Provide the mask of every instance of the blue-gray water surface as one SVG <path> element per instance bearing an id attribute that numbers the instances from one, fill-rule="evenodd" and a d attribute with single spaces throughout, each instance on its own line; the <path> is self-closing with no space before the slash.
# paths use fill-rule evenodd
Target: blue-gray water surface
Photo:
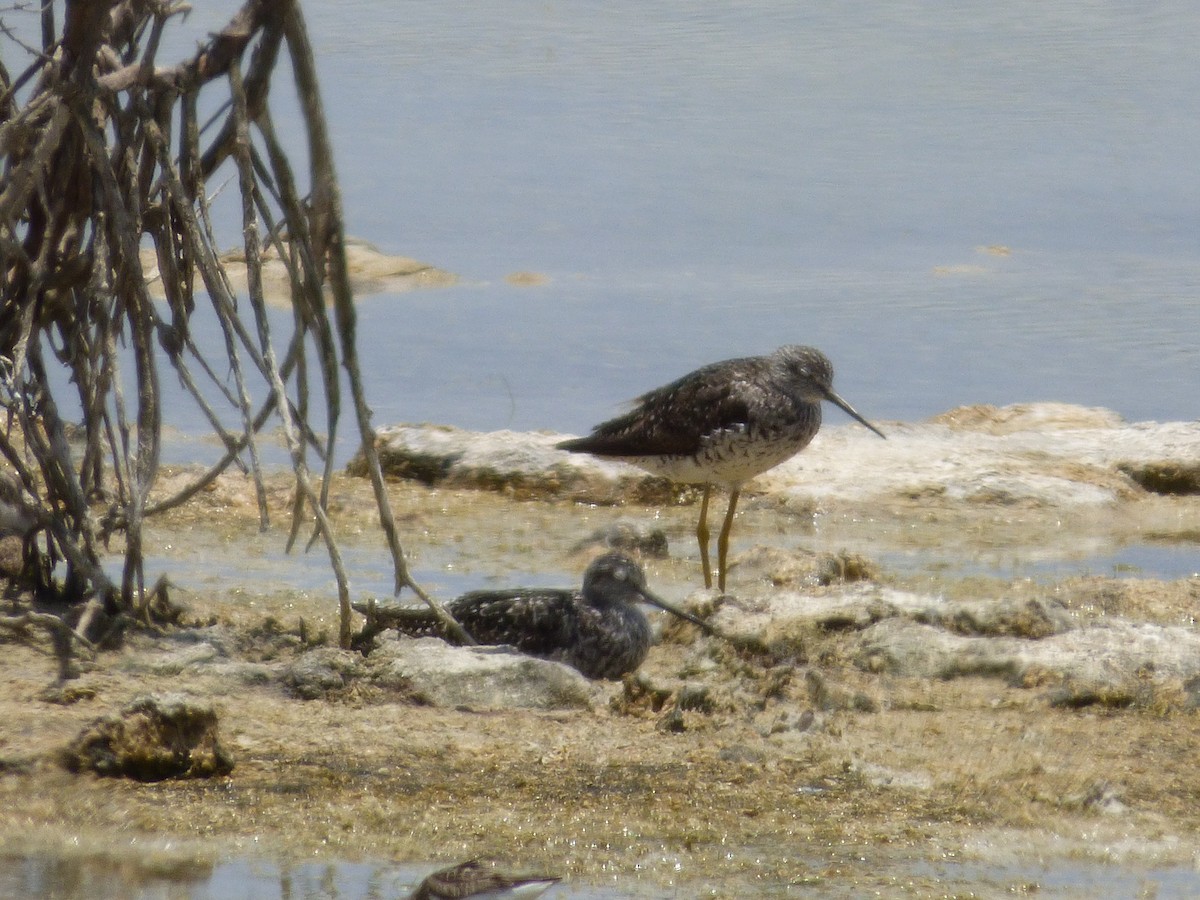
<path id="1" fill-rule="evenodd" d="M 700 6 L 531 2 L 468 5 L 358 0 L 306 7 L 335 145 L 349 230 L 390 252 L 413 256 L 462 276 L 456 288 L 362 299 L 360 343 L 377 423 L 432 420 L 472 428 L 584 430 L 639 393 L 713 359 L 765 352 L 784 342 L 814 343 L 835 360 L 841 392 L 871 418 L 913 420 L 962 404 L 1057 400 L 1113 408 L 1129 419 L 1190 420 L 1200 415 L 1200 169 L 1193 163 L 1200 140 L 1200 70 L 1191 61 L 1200 30 L 1200 8 L 1181 0 L 1146 7 L 1107 2 L 796 4 L 770 0 Z M 183 56 L 237 6 L 227 0 L 199 7 L 159 57 Z M 303 159 L 296 108 L 281 84 L 271 98 L 283 132 Z M 551 280 L 540 287 L 515 287 L 503 279 L 514 271 L 541 272 Z M 171 415 L 186 432 L 206 427 L 185 401 Z M 220 231 L 232 247 L 241 229 L 232 215 Z"/>
<path id="2" fill-rule="evenodd" d="M 465 11 L 437 4 L 360 4 L 361 15 L 311 9 L 352 230 L 383 246 L 459 272 L 465 285 L 436 293 L 367 299 L 360 308 L 379 421 L 432 420 L 479 428 L 581 430 L 612 413 L 619 402 L 712 359 L 766 351 L 783 342 L 815 343 L 834 359 L 842 392 L 873 418 L 912 420 L 962 404 L 1051 399 L 1113 408 L 1130 419 L 1194 419 L 1200 412 L 1200 244 L 1200 170 L 1192 163 L 1200 140 L 1200 70 L 1190 62 L 1200 23 L 1195 5 L 917 3 L 815 6 L 768 1 L 731 6 L 508 4 Z M 502 277 L 515 269 L 545 272 L 552 281 L 539 289 L 509 287 Z"/>
<path id="3" fill-rule="evenodd" d="M 118 864 L 103 860 L 32 857 L 19 861 L 0 857 L 0 895 L 61 900 L 157 900 L 161 898 L 187 898 L 191 900 L 379 900 L 404 897 L 432 867 L 378 863 L 314 863 L 283 865 L 263 860 L 236 859 L 208 865 L 179 866 L 180 871 L 133 877 Z M 1058 900 L 1080 900 L 1094 897 L 1172 900 L 1195 897 L 1200 884 L 1195 870 L 1182 866 L 1144 866 L 1123 868 L 1098 862 L 1072 861 L 1049 866 L 1032 861 L 1021 864 L 943 861 L 935 863 L 908 862 L 909 877 L 895 879 L 906 886 L 895 896 L 920 896 L 921 888 L 943 887 L 957 896 L 985 897 L 1029 893 Z M 730 896 L 725 888 L 686 881 L 672 888 L 656 888 L 632 878 L 615 878 L 611 886 L 563 884 L 550 889 L 544 900 L 682 900 L 702 896 Z M 814 885 L 758 884 L 754 896 L 779 897 L 848 898 L 878 894 L 878 884 L 857 884 L 822 883 L 820 879 Z"/>

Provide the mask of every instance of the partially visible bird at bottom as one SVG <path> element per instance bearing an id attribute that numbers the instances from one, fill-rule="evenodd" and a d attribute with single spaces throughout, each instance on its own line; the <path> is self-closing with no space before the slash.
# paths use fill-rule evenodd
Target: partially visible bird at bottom
<path id="1" fill-rule="evenodd" d="M 627 462 L 677 483 L 704 485 L 697 534 L 706 588 L 712 587 L 707 516 L 711 487 L 722 486 L 730 492 L 730 501 L 718 541 L 718 589 L 725 590 L 729 534 L 743 483 L 790 458 L 808 445 L 821 427 L 821 401 L 830 401 L 879 436 L 885 436 L 833 390 L 833 365 L 817 348 L 788 344 L 765 356 L 730 359 L 706 365 L 666 385 L 642 394 L 629 412 L 597 425 L 589 435 L 560 442 L 557 448 Z"/>
<path id="2" fill-rule="evenodd" d="M 446 609 L 477 643 L 488 645 L 508 645 L 525 654 L 568 664 L 590 679 L 617 679 L 639 667 L 648 654 L 653 638 L 650 625 L 637 604 L 646 602 L 712 632 L 708 623 L 662 600 L 648 589 L 642 568 L 626 554 L 614 551 L 598 556 L 585 571 L 581 589 L 521 588 L 471 591 L 444 605 Z M 451 643 L 460 643 L 431 609 L 419 608 L 388 610 L 386 625 L 410 636 L 437 636 Z"/>
<path id="3" fill-rule="evenodd" d="M 537 897 L 562 880 L 558 876 L 539 875 L 518 876 L 506 874 L 486 865 L 478 860 L 472 860 L 429 874 L 410 896 L 410 900 L 482 900 L 486 898 L 532 898 Z"/>

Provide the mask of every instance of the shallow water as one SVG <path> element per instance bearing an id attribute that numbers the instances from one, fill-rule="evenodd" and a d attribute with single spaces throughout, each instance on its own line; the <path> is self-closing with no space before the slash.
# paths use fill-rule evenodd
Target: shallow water
<path id="1" fill-rule="evenodd" d="M 0 858 L 0 896 L 67 899 L 120 897 L 135 900 L 182 898 L 193 900 L 370 900 L 405 897 L 432 867 L 381 863 L 320 862 L 284 864 L 260 860 L 236 859 L 215 863 L 182 863 L 154 873 L 108 860 L 34 856 L 21 859 Z M 1196 896 L 1200 889 L 1200 875 L 1192 868 L 1176 866 L 1122 868 L 1102 863 L 1076 862 L 998 864 L 953 860 L 927 863 L 911 860 L 901 865 L 894 860 L 859 880 L 815 876 L 798 884 L 757 884 L 754 897 L 851 897 L 876 894 L 889 885 L 904 896 L 921 896 L 930 891 L 977 897 L 1029 894 L 1061 900 L 1096 897 L 1153 897 L 1163 900 Z M 729 890 L 747 890 L 746 886 L 682 883 L 673 888 L 656 888 L 636 883 L 636 878 L 624 878 L 610 886 L 561 884 L 542 895 L 548 900 L 571 897 L 580 900 L 668 900 L 706 896 L 730 896 Z"/>
<path id="2" fill-rule="evenodd" d="M 1200 8 L 1178 0 L 1148 10 L 1094 0 L 1060 8 L 1025 0 L 1004 6 L 946 3 L 810 8 L 773 0 L 703 8 L 513 2 L 497 6 L 360 0 L 306 7 L 335 143 L 349 231 L 383 247 L 459 273 L 464 283 L 441 291 L 370 297 L 361 302 L 361 345 L 377 422 L 436 421 L 472 428 L 583 430 L 638 393 L 713 359 L 764 352 L 784 342 L 813 343 L 835 360 L 840 388 L 869 418 L 914 420 L 960 405 L 1049 399 L 1111 407 L 1130 419 L 1187 420 L 1200 416 L 1200 263 L 1199 117 L 1187 114 L 1200 90 L 1200 71 L 1191 62 Z M 163 51 L 183 55 L 238 4 L 226 1 L 199 7 Z M 540 287 L 511 287 L 503 277 L 517 270 L 543 272 L 551 281 Z M 297 149 L 302 145 L 282 87 L 271 98 Z M 232 217 L 222 233 L 234 245 L 241 229 Z M 199 416 L 181 410 L 184 430 L 200 427 Z"/>
<path id="3" fill-rule="evenodd" d="M 1200 172 L 1191 163 L 1200 121 L 1179 111 L 1200 86 L 1187 52 L 1200 25 L 1200 9 L 1177 2 L 1149 13 L 1108 3 L 1073 4 L 1069 11 L 1029 2 L 997 7 L 940 3 L 812 10 L 766 0 L 731 9 L 522 3 L 463 11 L 432 4 L 363 3 L 361 17 L 309 11 L 323 61 L 351 229 L 392 251 L 408 253 L 463 274 L 466 285 L 432 294 L 372 298 L 361 308 L 369 356 L 383 390 L 373 391 L 379 421 L 432 420 L 479 428 L 583 430 L 630 397 L 712 359 L 763 352 L 783 342 L 814 343 L 835 360 L 843 393 L 874 418 L 912 420 L 967 403 L 1052 399 L 1114 408 L 1130 419 L 1191 419 L 1199 414 L 1200 354 L 1191 338 L 1198 328 Z M 512 288 L 501 279 L 514 269 L 546 272 L 553 280 L 541 288 Z M 995 244 L 1011 249 L 1008 256 L 979 251 Z"/>

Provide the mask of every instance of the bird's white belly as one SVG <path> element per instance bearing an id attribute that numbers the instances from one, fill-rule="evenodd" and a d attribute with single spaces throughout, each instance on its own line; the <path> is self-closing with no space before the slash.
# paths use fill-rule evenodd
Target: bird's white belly
<path id="1" fill-rule="evenodd" d="M 768 438 L 758 435 L 752 438 L 742 431 L 726 431 L 708 440 L 698 453 L 686 456 L 646 456 L 625 458 L 626 461 L 677 483 L 692 484 L 710 483 L 730 487 L 739 485 L 792 457 L 809 443 L 811 435 L 789 433 Z"/>

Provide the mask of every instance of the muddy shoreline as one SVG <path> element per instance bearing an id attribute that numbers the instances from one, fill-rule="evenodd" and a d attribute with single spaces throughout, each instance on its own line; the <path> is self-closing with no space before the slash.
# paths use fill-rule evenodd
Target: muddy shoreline
<path id="1" fill-rule="evenodd" d="M 967 556 L 1147 535 L 1194 545 L 1195 496 L 1155 494 L 1128 480 L 1104 505 L 1080 505 L 906 494 L 802 497 L 769 481 L 749 497 L 740 519 L 729 603 L 697 589 L 693 507 L 685 496 L 668 505 L 581 505 L 577 496 L 517 500 L 511 491 L 396 481 L 389 488 L 414 564 L 490 584 L 541 568 L 570 584 L 595 550 L 579 543 L 592 531 L 628 519 L 661 528 L 671 542 L 669 558 L 642 560 L 655 590 L 751 635 L 740 648 L 671 626 L 634 679 L 595 685 L 581 709 L 438 707 L 365 669 L 347 668 L 312 699 L 300 699 L 286 674 L 330 651 L 337 609 L 332 592 L 287 584 L 287 556 L 243 577 L 216 576 L 233 554 L 283 541 L 281 528 L 257 538 L 251 485 L 232 475 L 151 529 L 155 554 L 186 561 L 173 596 L 187 608 L 181 629 L 132 633 L 123 647 L 85 662 L 79 678 L 54 688 L 55 660 L 40 642 L 6 640 L 0 660 L 0 841 L 9 855 L 88 853 L 182 870 L 233 858 L 447 863 L 479 855 L 567 876 L 560 895 L 587 886 L 611 896 L 791 896 L 797 891 L 829 896 L 1037 893 L 1040 872 L 1075 864 L 1111 866 L 1116 873 L 1194 868 L 1200 835 L 1200 665 L 1186 652 L 1194 635 L 1200 578 L 1161 580 L 1087 573 L 1040 581 L 888 561 L 925 553 Z M 56 756 L 87 722 L 146 693 L 173 691 L 212 702 L 236 767 L 228 777 L 149 783 L 68 774 Z M 385 563 L 365 482 L 340 475 L 332 486 L 334 519 L 344 542 Z M 832 578 L 820 557 L 841 550 L 870 562 L 864 577 Z M 290 485 L 279 475 L 270 484 L 276 521 L 285 522 Z M 1113 636 L 1133 655 L 1132 636 L 1148 641 L 1145 657 L 1119 657 L 1100 639 Z M 927 648 L 961 656 L 909 659 Z M 1066 663 L 1089 640 L 1078 670 Z M 1071 896 L 1046 883 L 1040 896 Z"/>

